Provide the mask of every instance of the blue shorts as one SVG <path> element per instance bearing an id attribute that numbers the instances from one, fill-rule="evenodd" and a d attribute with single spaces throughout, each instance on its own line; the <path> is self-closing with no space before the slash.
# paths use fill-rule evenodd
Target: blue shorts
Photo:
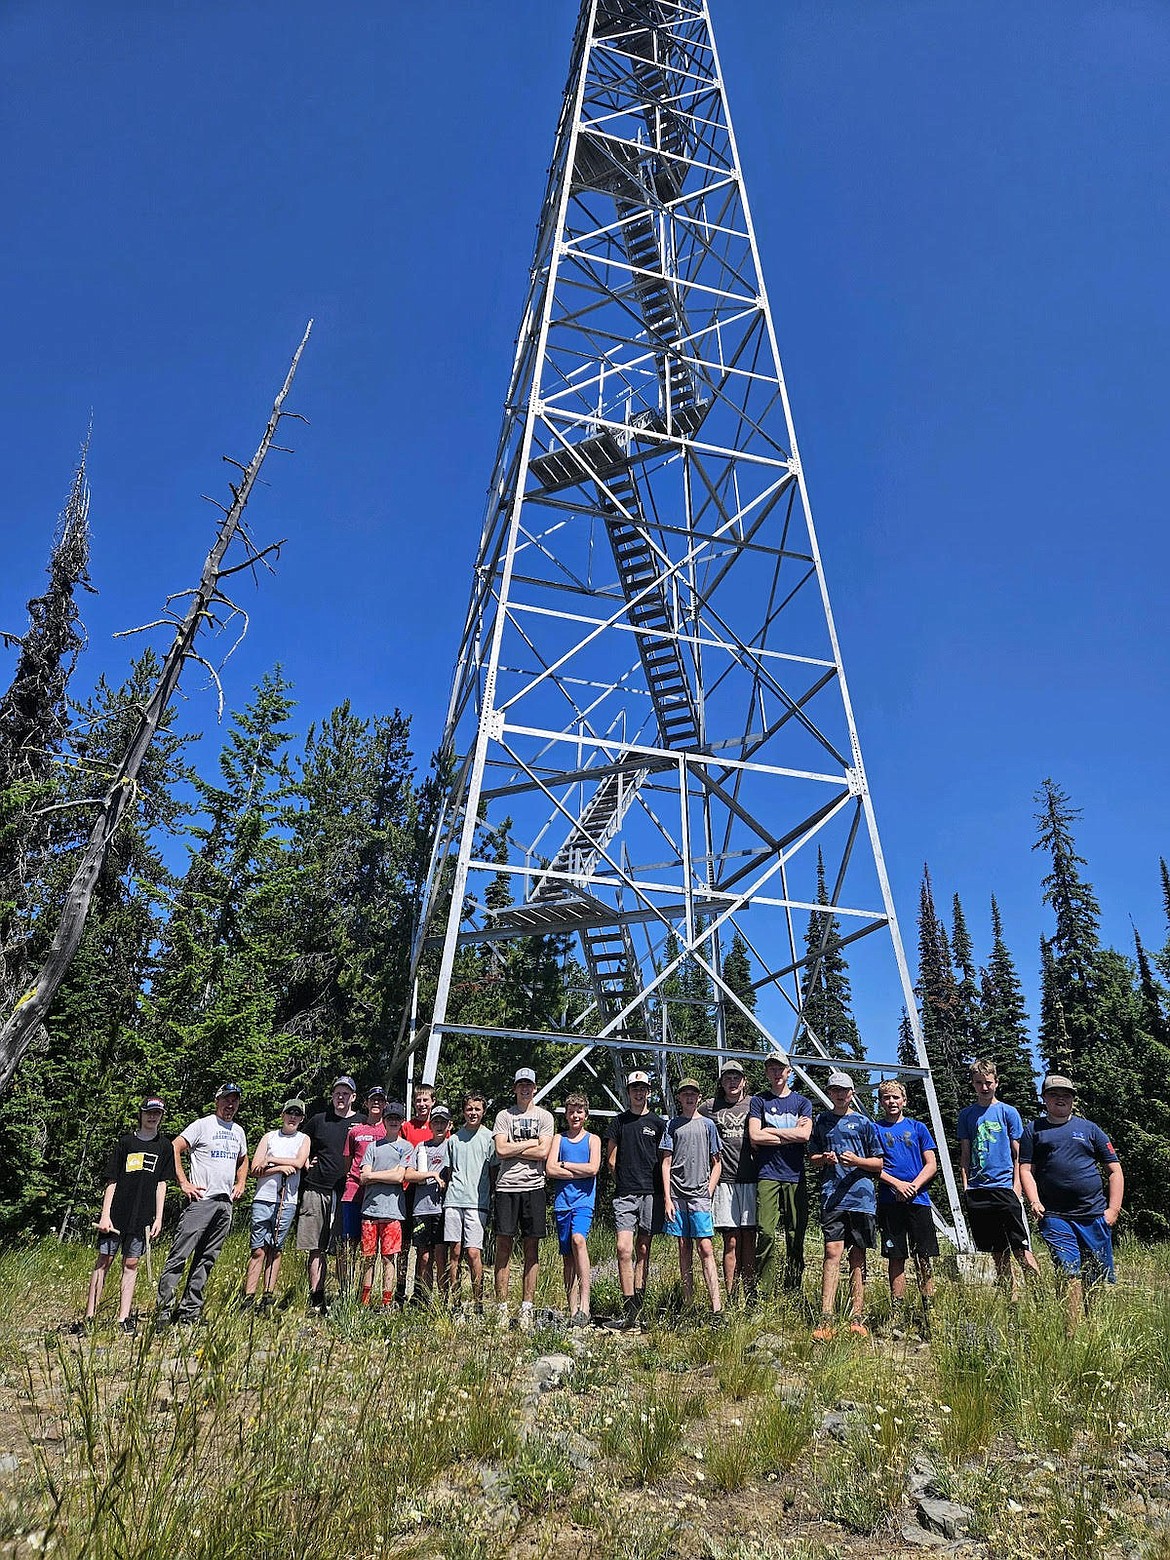
<path id="1" fill-rule="evenodd" d="M 344 1240 L 354 1245 L 360 1244 L 362 1231 L 362 1197 L 360 1193 L 352 1199 L 340 1203 L 340 1219 L 341 1235 Z"/>
<path id="2" fill-rule="evenodd" d="M 280 1250 L 286 1241 L 296 1213 L 296 1199 L 286 1199 L 282 1208 L 277 1200 L 252 1202 L 250 1250 L 257 1251 L 263 1248 Z"/>
<path id="3" fill-rule="evenodd" d="M 570 1253 L 573 1234 L 588 1237 L 591 1230 L 594 1214 L 593 1206 L 579 1206 L 563 1210 L 554 1208 L 554 1212 L 559 1248 L 562 1256 Z"/>
<path id="4" fill-rule="evenodd" d="M 709 1204 L 705 1207 L 689 1207 L 676 1201 L 674 1217 L 666 1220 L 663 1226 L 663 1234 L 680 1238 L 697 1239 L 713 1237 L 714 1231 L 713 1215 Z"/>
<path id="5" fill-rule="evenodd" d="M 1047 1245 L 1060 1272 L 1070 1278 L 1083 1276 L 1091 1283 L 1103 1280 L 1115 1283 L 1114 1257 L 1111 1230 L 1103 1217 L 1088 1221 L 1078 1221 L 1047 1213 L 1039 1224 L 1039 1232 Z"/>

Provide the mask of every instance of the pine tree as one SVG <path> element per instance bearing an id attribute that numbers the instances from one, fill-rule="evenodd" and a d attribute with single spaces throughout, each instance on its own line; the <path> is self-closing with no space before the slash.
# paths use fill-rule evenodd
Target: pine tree
<path id="1" fill-rule="evenodd" d="M 910 1017 L 904 1007 L 899 1022 L 897 1052 L 899 1063 L 907 1068 L 920 1066 Z M 907 1097 L 906 1114 L 920 1120 L 928 1120 L 928 1102 L 923 1082 L 916 1078 L 902 1078 Z"/>
<path id="2" fill-rule="evenodd" d="M 723 960 L 721 974 L 726 985 L 752 1014 L 756 1012 L 757 994 L 751 982 L 751 965 L 747 945 L 740 933 L 735 930 L 729 950 Z M 762 1038 L 759 1030 L 733 1002 L 724 1001 L 725 1040 L 728 1048 L 734 1050 L 760 1050 Z"/>
<path id="3" fill-rule="evenodd" d="M 999 1095 L 1026 1115 L 1033 1108 L 1036 1098 L 1036 1084 L 1027 1029 L 1027 1013 L 1021 984 L 1010 952 L 1004 939 L 1001 916 L 996 899 L 991 897 L 992 946 L 990 959 L 981 976 L 982 1035 L 977 1054 L 989 1056 L 996 1064 L 1000 1083 Z"/>
<path id="4" fill-rule="evenodd" d="M 1033 848 L 1047 851 L 1052 865 L 1043 880 L 1044 900 L 1054 911 L 1056 928 L 1049 942 L 1057 988 L 1069 1040 L 1071 1066 L 1076 1073 L 1087 1059 L 1098 1034 L 1097 996 L 1094 987 L 1099 940 L 1100 909 L 1094 893 L 1079 871 L 1087 862 L 1077 853 L 1071 826 L 1080 815 L 1054 781 L 1046 778 L 1036 799 L 1043 809 L 1037 814 L 1038 836 Z"/>
<path id="5" fill-rule="evenodd" d="M 841 948 L 841 932 L 839 918 L 827 909 L 811 912 L 805 932 L 806 961 L 801 1003 L 802 1017 L 806 1030 L 829 1054 L 847 1067 L 850 1062 L 864 1061 L 865 1051 L 852 1010 L 852 996 L 847 961 Z M 830 903 L 822 852 L 817 851 L 817 904 L 828 907 Z M 863 1110 L 872 1112 L 872 1095 L 863 1073 L 855 1076 L 857 1105 Z"/>
<path id="6" fill-rule="evenodd" d="M 964 1059 L 971 1060 L 983 1053 L 983 1016 L 981 1011 L 979 982 L 974 960 L 973 947 L 959 895 L 956 891 L 953 897 L 951 948 L 954 969 L 958 978 L 956 984 L 955 1028 L 956 1042 Z"/>
<path id="7" fill-rule="evenodd" d="M 1164 914 L 1167 925 L 1167 937 L 1162 949 L 1154 956 L 1162 976 L 1170 981 L 1170 870 L 1164 857 L 1160 859 L 1160 871 Z"/>
<path id="8" fill-rule="evenodd" d="M 1050 941 L 1042 936 L 1040 942 L 1041 978 L 1041 1001 L 1039 1031 L 1039 1048 L 1045 1071 L 1068 1076 L 1074 1071 L 1075 1065 L 1055 959 Z"/>
<path id="9" fill-rule="evenodd" d="M 964 1055 L 957 1017 L 958 990 L 948 936 L 936 910 L 928 866 L 924 868 L 919 909 L 919 976 L 917 990 L 923 1034 L 944 1127 L 949 1137 L 955 1136 L 958 1113 L 969 1099 L 968 1058 Z"/>

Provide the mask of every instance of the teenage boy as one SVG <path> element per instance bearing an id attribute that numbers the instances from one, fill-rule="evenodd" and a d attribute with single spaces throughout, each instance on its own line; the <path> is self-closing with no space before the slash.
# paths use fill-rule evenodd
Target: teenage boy
<path id="1" fill-rule="evenodd" d="M 431 1131 L 430 1124 L 430 1115 L 434 1100 L 434 1088 L 428 1084 L 421 1084 L 410 1093 L 411 1108 L 409 1118 L 403 1123 L 402 1136 L 414 1148 L 429 1140 Z M 411 1245 L 408 1240 L 398 1271 L 396 1299 L 400 1306 L 405 1304 L 407 1295 Z M 413 1228 L 413 1215 L 416 1190 L 414 1185 L 407 1185 L 404 1192 L 405 1205 L 404 1228 L 409 1233 Z"/>
<path id="2" fill-rule="evenodd" d="M 244 1194 L 248 1164 L 246 1135 L 235 1119 L 242 1097 L 239 1085 L 225 1082 L 217 1091 L 214 1112 L 189 1124 L 172 1144 L 176 1180 L 188 1202 L 181 1212 L 170 1253 L 158 1285 L 157 1304 L 161 1321 L 194 1326 L 201 1319 L 206 1281 L 230 1231 L 233 1206 Z M 173 1309 L 183 1271 L 191 1262 L 182 1301 Z M 183 1156 L 189 1156 L 190 1174 L 184 1171 Z"/>
<path id="3" fill-rule="evenodd" d="M 364 1117 L 355 1121 L 347 1133 L 343 1155 L 345 1178 L 339 1211 L 340 1227 L 340 1240 L 335 1243 L 335 1263 L 339 1287 L 345 1288 L 348 1278 L 348 1264 L 351 1258 L 356 1258 L 360 1249 L 362 1214 L 362 1199 L 359 1175 L 366 1148 L 385 1136 L 383 1117 L 386 1101 L 386 1091 L 379 1085 L 368 1090 L 364 1106 Z"/>
<path id="4" fill-rule="evenodd" d="M 804 1158 L 813 1126 L 812 1102 L 791 1088 L 792 1073 L 786 1052 L 776 1048 L 765 1060 L 766 1089 L 752 1098 L 748 1113 L 748 1139 L 755 1156 L 758 1184 L 756 1267 L 758 1285 L 766 1297 L 774 1293 L 778 1276 L 782 1275 L 783 1289 L 799 1293 L 803 1280 L 809 1208 Z M 780 1239 L 784 1244 L 783 1268 L 780 1259 Z"/>
<path id="5" fill-rule="evenodd" d="M 117 1326 L 127 1334 L 135 1331 L 131 1310 L 137 1280 L 139 1260 L 146 1248 L 147 1239 L 157 1240 L 161 1230 L 167 1178 L 173 1163 L 171 1143 L 159 1131 L 164 1112 L 164 1102 L 152 1095 L 141 1101 L 137 1128 L 120 1136 L 107 1155 L 106 1184 L 97 1226 L 97 1256 L 91 1276 L 84 1322 L 76 1323 L 71 1330 L 80 1335 L 93 1324 L 109 1270 L 116 1255 L 121 1254 L 121 1273 Z"/>
<path id="6" fill-rule="evenodd" d="M 591 1270 L 587 1242 L 594 1216 L 597 1177 L 601 1160 L 601 1142 L 597 1135 L 587 1131 L 588 1099 L 583 1093 L 575 1092 L 568 1096 L 565 1104 L 566 1130 L 553 1136 L 545 1173 L 555 1184 L 554 1213 L 563 1267 L 567 1309 L 572 1327 L 585 1327 L 591 1324 L 590 1296 Z"/>
<path id="7" fill-rule="evenodd" d="M 297 1229 L 297 1249 L 308 1254 L 307 1269 L 310 1308 L 323 1315 L 327 1308 L 325 1284 L 328 1250 L 339 1242 L 340 1226 L 337 1210 L 345 1182 L 344 1152 L 350 1128 L 367 1118 L 353 1108 L 358 1089 L 352 1076 L 342 1074 L 333 1084 L 328 1108 L 311 1116 L 304 1127 L 310 1140 L 310 1156 L 304 1173 Z"/>
<path id="8" fill-rule="evenodd" d="M 612 1119 L 607 1135 L 607 1166 L 614 1185 L 613 1203 L 616 1233 L 616 1250 L 623 1301 L 622 1329 L 627 1330 L 638 1326 L 643 1306 L 653 1235 L 661 1231 L 663 1218 L 662 1189 L 659 1167 L 659 1146 L 667 1125 L 666 1118 L 649 1111 L 650 1080 L 646 1071 L 630 1071 L 626 1081 L 628 1108 Z"/>
<path id="9" fill-rule="evenodd" d="M 1120 1214 L 1124 1192 L 1124 1174 L 1112 1142 L 1098 1125 L 1074 1113 L 1076 1093 L 1070 1078 L 1050 1073 L 1042 1085 L 1043 1115 L 1025 1127 L 1020 1145 L 1019 1169 L 1022 1188 L 1066 1291 L 1069 1333 L 1078 1327 L 1089 1290 L 1100 1281 L 1115 1282 L 1112 1231 Z"/>
<path id="10" fill-rule="evenodd" d="M 445 1276 L 443 1241 L 443 1194 L 447 1175 L 445 1146 L 450 1124 L 450 1112 L 446 1106 L 436 1103 L 429 1109 L 429 1137 L 417 1145 L 405 1178 L 406 1186 L 414 1188 L 414 1209 L 412 1227 L 412 1242 L 416 1258 L 415 1302 L 422 1304 L 430 1304 L 437 1270 L 441 1283 Z"/>
<path id="11" fill-rule="evenodd" d="M 821 1224 L 824 1241 L 824 1259 L 822 1275 L 821 1323 L 812 1334 L 819 1341 L 826 1341 L 836 1334 L 833 1320 L 842 1256 L 848 1251 L 850 1290 L 850 1332 L 859 1337 L 869 1336 L 863 1321 L 866 1252 L 876 1244 L 876 1200 L 874 1179 L 883 1169 L 882 1145 L 873 1122 L 853 1109 L 854 1084 L 850 1075 L 834 1070 L 826 1082 L 832 1108 L 817 1115 L 810 1139 L 810 1162 L 820 1173 Z"/>
<path id="12" fill-rule="evenodd" d="M 754 1153 L 746 1130 L 751 1101 L 743 1068 L 739 1061 L 729 1061 L 723 1066 L 714 1096 L 700 1105 L 700 1113 L 714 1121 L 719 1136 L 722 1171 L 713 1199 L 713 1227 L 721 1235 L 724 1283 L 729 1300 L 740 1285 L 747 1301 L 754 1303 L 757 1206 L 757 1179 Z"/>
<path id="13" fill-rule="evenodd" d="M 263 1135 L 253 1157 L 251 1172 L 258 1180 L 252 1207 L 251 1252 L 246 1274 L 241 1309 L 253 1308 L 262 1271 L 265 1278 L 261 1310 L 270 1311 L 274 1304 L 283 1247 L 295 1218 L 301 1175 L 309 1155 L 309 1137 L 300 1129 L 306 1112 L 304 1102 L 295 1098 L 285 1102 L 280 1129 Z"/>
<path id="14" fill-rule="evenodd" d="M 901 1082 L 885 1079 L 878 1086 L 879 1115 L 875 1125 L 882 1148 L 883 1166 L 878 1185 L 878 1219 L 883 1255 L 887 1259 L 891 1294 L 895 1310 L 904 1305 L 906 1260 L 911 1251 L 914 1255 L 920 1295 L 925 1313 L 935 1293 L 932 1260 L 940 1255 L 931 1199 L 926 1189 L 938 1172 L 937 1148 L 926 1124 L 905 1115 L 906 1094 Z"/>
<path id="15" fill-rule="evenodd" d="M 995 1063 L 989 1059 L 977 1059 L 971 1066 L 969 1079 L 977 1100 L 960 1111 L 957 1124 L 960 1152 L 960 1169 L 970 1232 L 978 1251 L 992 1253 L 998 1278 L 1015 1302 L 1019 1289 L 1011 1261 L 1013 1254 L 1024 1272 L 1038 1275 L 1039 1269 L 1032 1251 L 1021 1202 L 1019 1152 L 1023 1129 L 1018 1110 L 997 1098 L 998 1077 Z"/>
<path id="16" fill-rule="evenodd" d="M 712 1198 L 721 1176 L 719 1136 L 712 1120 L 697 1113 L 702 1088 L 694 1078 L 685 1078 L 675 1091 L 680 1113 L 671 1119 L 660 1143 L 665 1219 L 663 1232 L 678 1239 L 679 1264 L 684 1303 L 688 1306 L 693 1302 L 693 1258 L 696 1245 L 713 1316 L 721 1316 L 722 1308 L 713 1244 Z"/>
<path id="17" fill-rule="evenodd" d="M 486 1102 L 482 1094 L 468 1093 L 463 1100 L 463 1126 L 446 1140 L 444 1147 L 444 1168 L 447 1173 L 444 1200 L 444 1222 L 443 1235 L 448 1255 L 447 1287 L 453 1301 L 458 1301 L 460 1263 L 465 1255 L 470 1269 L 476 1314 L 482 1315 L 484 1278 L 483 1257 L 485 1230 L 491 1207 L 491 1184 L 495 1155 L 493 1135 L 483 1124 Z"/>
<path id="18" fill-rule="evenodd" d="M 515 1237 L 519 1233 L 523 1243 L 522 1302 L 519 1315 L 520 1330 L 530 1330 L 533 1323 L 533 1306 L 539 1269 L 539 1243 L 546 1233 L 545 1166 L 555 1129 L 554 1117 L 544 1108 L 534 1104 L 536 1078 L 533 1069 L 521 1067 L 514 1076 L 515 1106 L 498 1112 L 494 1126 L 494 1147 L 499 1164 L 495 1194 L 496 1256 L 495 1261 L 495 1289 L 500 1325 L 508 1325 L 509 1266 Z"/>
<path id="19" fill-rule="evenodd" d="M 403 1248 L 402 1230 L 405 1211 L 404 1180 L 416 1150 L 401 1134 L 406 1111 L 401 1103 L 386 1104 L 383 1120 L 385 1135 L 367 1146 L 359 1170 L 359 1181 L 363 1190 L 361 1240 L 363 1263 L 359 1301 L 364 1307 L 370 1304 L 376 1265 L 381 1259 L 383 1308 L 390 1309 L 395 1303 L 397 1259 Z"/>

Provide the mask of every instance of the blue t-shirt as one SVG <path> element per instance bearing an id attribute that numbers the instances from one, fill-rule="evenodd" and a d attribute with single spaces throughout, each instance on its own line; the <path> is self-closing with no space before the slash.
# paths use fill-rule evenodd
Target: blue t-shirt
<path id="1" fill-rule="evenodd" d="M 567 1181 L 557 1179 L 553 1210 L 561 1212 L 576 1210 L 594 1210 L 597 1178 L 591 1175 Z M 591 1144 L 591 1135 L 587 1130 L 575 1144 L 567 1135 L 561 1135 L 559 1156 L 562 1164 L 587 1164 L 590 1158 Z"/>
<path id="2" fill-rule="evenodd" d="M 898 1122 L 890 1124 L 879 1120 L 873 1123 L 881 1143 L 885 1171 L 904 1181 L 913 1182 L 925 1167 L 924 1152 L 929 1151 L 936 1152 L 936 1145 L 930 1132 L 924 1123 L 904 1116 Z M 877 1193 L 879 1203 L 902 1202 L 891 1187 L 879 1180 Z M 912 1200 L 913 1204 L 930 1205 L 929 1192 L 924 1188 Z"/>
<path id="3" fill-rule="evenodd" d="M 1013 1106 L 997 1100 L 985 1107 L 974 1102 L 959 1113 L 957 1134 L 960 1141 L 966 1140 L 971 1144 L 968 1177 L 968 1187 L 1013 1187 L 1014 1173 L 1011 1143 L 1020 1141 L 1023 1129 L 1020 1114 Z"/>
<path id="4" fill-rule="evenodd" d="M 806 1097 L 793 1091 L 781 1097 L 770 1091 L 752 1096 L 748 1116 L 767 1128 L 789 1130 L 795 1127 L 801 1118 L 813 1116 L 812 1105 Z M 803 1142 L 791 1142 L 772 1146 L 763 1145 L 755 1149 L 759 1179 L 798 1184 L 803 1180 L 807 1145 Z"/>
<path id="5" fill-rule="evenodd" d="M 872 1121 L 854 1110 L 840 1116 L 835 1111 L 824 1111 L 816 1118 L 809 1144 L 809 1153 L 848 1152 L 867 1158 L 883 1158 L 883 1146 Z M 823 1212 L 848 1211 L 874 1214 L 876 1210 L 875 1174 L 850 1165 L 834 1164 L 821 1168 L 820 1193 Z"/>
<path id="6" fill-rule="evenodd" d="M 1106 1133 L 1092 1121 L 1074 1115 L 1065 1123 L 1057 1125 L 1042 1117 L 1028 1124 L 1021 1139 L 1020 1163 L 1031 1165 L 1040 1199 L 1048 1212 L 1077 1221 L 1088 1222 L 1104 1215 L 1107 1202 L 1099 1166 L 1120 1162 Z"/>

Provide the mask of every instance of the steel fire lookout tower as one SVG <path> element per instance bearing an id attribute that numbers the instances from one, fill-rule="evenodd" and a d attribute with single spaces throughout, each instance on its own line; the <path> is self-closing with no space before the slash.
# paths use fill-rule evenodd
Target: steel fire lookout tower
<path id="1" fill-rule="evenodd" d="M 831 1056 L 805 1009 L 829 944 L 831 920 L 817 900 L 817 855 L 824 856 L 829 902 L 856 975 L 887 993 L 888 1021 L 869 1042 L 871 1070 L 923 1078 L 939 1143 L 942 1132 L 848 692 L 707 0 L 583 0 L 444 733 L 453 782 L 440 826 L 413 960 L 430 960 L 434 1000 L 411 1017 L 411 1038 L 432 1081 L 443 1045 L 518 1034 L 461 1023 L 452 1014 L 452 973 L 459 947 L 550 935 L 571 940 L 591 992 L 584 1011 L 559 1031 L 531 1036 L 566 1043 L 564 1074 L 580 1066 L 617 1096 L 611 1073 L 637 1055 L 666 1081 L 673 1037 L 657 1018 L 656 993 L 682 963 L 706 975 L 722 1053 L 729 1013 L 741 1013 L 762 1050 L 781 1044 L 814 1093 Z M 723 978 L 723 961 L 736 931 L 748 948 L 758 1000 L 754 1014 Z M 897 1067 L 896 1030 L 903 1006 L 914 1024 L 919 1067 Z M 482 851 L 482 825 L 510 819 L 507 864 Z M 504 871 L 513 903 L 494 910 L 487 887 Z M 946 1188 L 957 1209 L 953 1175 L 943 1153 Z"/>

